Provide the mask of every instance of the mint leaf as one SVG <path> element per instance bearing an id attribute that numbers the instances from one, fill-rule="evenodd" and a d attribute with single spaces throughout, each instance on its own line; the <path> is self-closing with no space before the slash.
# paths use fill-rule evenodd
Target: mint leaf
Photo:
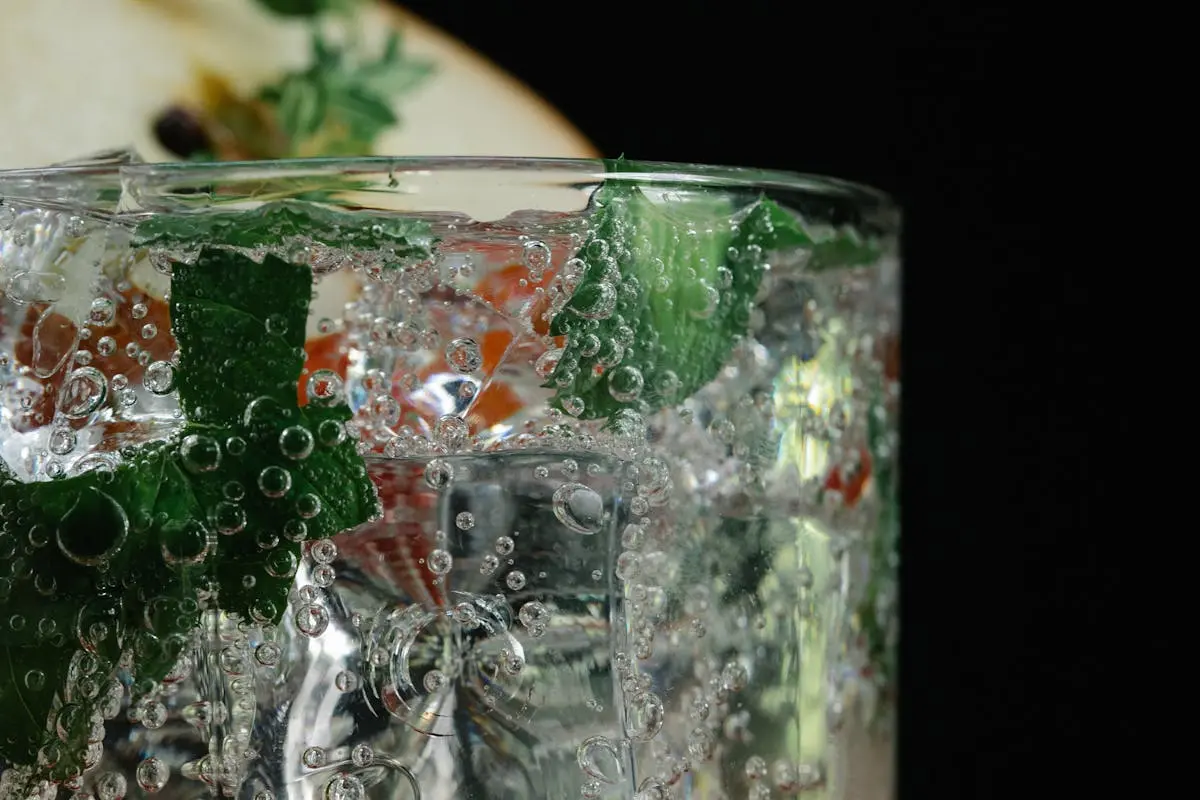
<path id="1" fill-rule="evenodd" d="M 6 623 L 0 647 L 0 706 L 7 720 L 0 738 L 0 761 L 32 765 L 39 748 L 56 742 L 50 711 L 59 702 L 72 703 L 73 692 L 81 696 L 73 703 L 85 723 L 101 711 L 110 674 L 124 648 L 137 652 L 140 664 L 165 661 L 168 670 L 183 647 L 181 612 L 155 627 L 148 627 L 148 607 L 178 597 L 184 578 L 168 569 L 157 549 L 167 519 L 159 511 L 158 500 L 170 447 L 162 443 L 145 446 L 113 471 L 96 470 L 67 479 L 37 483 L 8 482 L 0 489 L 0 558 L 11 577 L 0 592 L 0 615 Z M 58 742 L 62 750 L 56 770 L 82 770 L 76 741 Z M 67 681 L 67 666 L 82 644 L 92 660 L 92 669 Z M 78 682 L 88 677 L 99 693 L 86 691 Z"/>
<path id="2" fill-rule="evenodd" d="M 303 366 L 307 309 L 312 289 L 310 270 L 269 256 L 259 265 L 245 257 L 231 258 L 229 254 L 213 249 L 205 251 L 192 268 L 177 269 L 171 284 L 171 329 L 180 347 L 179 374 L 176 380 L 180 404 L 189 422 L 230 428 L 241 423 L 249 404 L 261 396 L 270 398 L 283 409 L 296 404 L 296 382 Z M 249 345 L 254 359 L 235 358 L 238 343 Z"/>
<path id="3" fill-rule="evenodd" d="M 327 99 L 324 85 L 305 80 L 299 76 L 288 76 L 269 97 L 277 100 L 279 123 L 285 134 L 294 139 L 304 139 L 316 133 L 325 118 Z"/>
<path id="4" fill-rule="evenodd" d="M 354 444 L 341 427 L 351 414 L 344 405 L 299 408 L 296 396 L 312 280 L 311 269 L 268 255 L 261 265 L 230 249 L 204 248 L 194 264 L 176 264 L 171 291 L 172 330 L 181 350 L 177 386 L 188 423 L 176 438 L 125 452 L 119 467 L 47 482 L 19 483 L 5 465 L 0 476 L 0 575 L 0 617 L 5 625 L 0 645 L 0 762 L 33 766 L 42 748 L 56 747 L 56 766 L 36 768 L 57 781 L 78 773 L 93 719 L 116 713 L 107 689 L 118 661 L 128 652 L 138 679 L 161 680 L 176 662 L 198 620 L 197 588 L 204 588 L 225 611 L 272 623 L 283 613 L 303 540 L 329 536 L 363 523 L 379 512 L 377 495 Z M 81 644 L 89 660 L 77 670 Z"/>
<path id="5" fill-rule="evenodd" d="M 390 265 L 403 260 L 428 258 L 431 252 L 428 223 L 400 215 L 362 210 L 348 212 L 294 200 L 279 200 L 266 203 L 252 210 L 209 211 L 170 215 L 154 215 L 141 222 L 135 230 L 133 245 L 139 247 L 190 248 L 201 242 L 211 242 L 220 246 L 250 249 L 260 247 L 281 248 L 311 240 L 344 250 L 380 251 Z"/>
<path id="6" fill-rule="evenodd" d="M 257 0 L 260 4 L 269 10 L 282 16 L 314 17 L 320 14 L 328 12 L 347 12 L 352 10 L 361 0 Z"/>
<path id="7" fill-rule="evenodd" d="M 725 192 L 689 196 L 669 203 L 652 199 L 639 185 L 610 180 L 596 193 L 590 230 L 579 252 L 578 284 L 569 301 L 551 320 L 550 335 L 567 337 L 565 349 L 544 387 L 557 389 L 554 405 L 584 419 L 612 418 L 617 411 L 628 408 L 649 412 L 683 399 L 716 377 L 737 339 L 748 331 L 752 307 L 771 252 L 801 248 L 809 253 L 807 269 L 823 269 L 872 261 L 878 250 L 841 230 L 815 231 L 806 228 L 799 219 L 764 196 L 746 209 L 735 210 Z M 625 171 L 631 166 L 622 160 L 609 163 L 611 171 Z"/>
<path id="8" fill-rule="evenodd" d="M 867 419 L 867 439 L 874 473 L 872 479 L 878 498 L 878 513 L 875 532 L 871 542 L 870 563 L 871 569 L 863 599 L 858 608 L 858 616 L 869 662 L 877 670 L 877 683 L 893 691 L 897 674 L 898 613 L 895 593 L 899 587 L 898 562 L 900 539 L 900 507 L 895 453 L 888 443 L 888 424 L 886 419 L 872 412 Z M 883 403 L 881 396 L 876 402 Z"/>
<path id="9" fill-rule="evenodd" d="M 431 62 L 407 57 L 401 50 L 399 32 L 392 32 L 381 55 L 375 59 L 354 59 L 348 49 L 331 44 L 319 33 L 313 35 L 311 63 L 306 69 L 286 74 L 276 83 L 266 85 L 259 90 L 259 98 L 275 107 L 278 123 L 288 141 L 285 155 L 363 154 L 370 151 L 376 137 L 400 121 L 391 104 L 396 97 L 415 88 L 433 72 Z"/>

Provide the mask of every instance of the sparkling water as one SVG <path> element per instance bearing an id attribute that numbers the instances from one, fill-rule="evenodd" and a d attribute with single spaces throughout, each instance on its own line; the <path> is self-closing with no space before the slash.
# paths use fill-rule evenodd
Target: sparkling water
<path id="1" fill-rule="evenodd" d="M 679 393 L 688 366 L 637 360 L 646 347 L 610 320 L 627 297 L 695 283 L 686 317 L 653 335 L 691 337 L 738 299 L 739 276 L 722 266 L 710 282 L 663 265 L 645 288 L 618 273 L 654 242 L 632 229 L 603 233 L 590 204 L 570 212 L 522 211 L 485 224 L 456 213 L 409 214 L 426 225 L 428 256 L 357 250 L 311 236 L 242 251 L 267 269 L 269 254 L 312 266 L 313 285 L 298 403 L 349 406 L 349 423 L 283 429 L 276 444 L 289 462 L 352 441 L 382 502 L 379 518 L 328 538 L 307 537 L 303 522 L 322 514 L 320 497 L 296 494 L 288 468 L 265 466 L 250 485 L 229 485 L 207 519 L 221 536 L 184 526 L 161 547 L 167 567 L 207 563 L 226 535 L 255 542 L 267 559 L 238 578 L 250 596 L 276 579 L 292 584 L 285 608 L 255 606 L 250 619 L 227 612 L 212 587 L 187 588 L 180 609 L 197 615 L 173 668 L 148 676 L 139 645 L 129 644 L 111 670 L 99 665 L 88 644 L 108 632 L 86 604 L 70 621 L 16 609 L 17 592 L 38 591 L 53 603 L 64 589 L 37 569 L 39 554 L 61 551 L 79 568 L 108 570 L 126 544 L 70 537 L 87 519 L 32 526 L 21 507 L 0 508 L 0 641 L 13 681 L 0 682 L 0 709 L 49 691 L 55 697 L 36 764 L 3 764 L 0 798 L 240 797 L 267 800 L 633 798 L 637 800 L 816 797 L 831 800 L 890 798 L 895 639 L 896 265 L 886 238 L 872 258 L 838 262 L 812 248 L 728 254 L 733 267 L 753 257 L 766 272 L 712 379 Z M 53 203 L 12 179 L 0 216 L 0 450 L 12 482 L 48 482 L 120 467 L 150 442 L 172 441 L 183 469 L 202 475 L 258 445 L 196 433 L 181 437 L 180 360 L 168 305 L 173 270 L 195 262 L 200 247 L 136 247 L 129 220 L 93 212 L 78 186 Z M 594 354 L 607 396 L 562 396 L 560 363 Z M 257 530 L 239 509 L 245 494 L 293 500 L 300 516 Z M 700 225 L 681 221 L 672 235 L 681 244 L 745 217 L 755 199 L 731 194 L 738 201 Z M 57 646 L 71 665 L 64 687 L 29 657 L 40 646 Z M 811 220 L 810 229 L 860 247 L 870 232 Z M 551 336 L 555 315 L 572 313 L 603 323 Z M 613 273 L 581 291 L 586 264 L 607 259 Z M 168 598 L 147 603 L 145 629 L 154 632 Z M 610 399 L 621 409 L 598 418 L 589 406 Z M 663 208 L 687 207 L 687 196 L 666 194 Z M 230 360 L 257 343 L 229 341 Z M 279 333 L 284 320 L 265 318 L 265 334 Z"/>

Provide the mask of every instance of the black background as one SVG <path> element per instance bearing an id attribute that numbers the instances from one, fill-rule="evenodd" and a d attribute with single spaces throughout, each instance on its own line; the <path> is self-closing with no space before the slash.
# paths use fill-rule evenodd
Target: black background
<path id="1" fill-rule="evenodd" d="M 1055 329 L 1054 320 L 1070 306 L 1087 305 L 1087 284 L 1075 282 L 1074 263 L 1044 264 L 1037 210 L 1050 193 L 1038 152 L 1049 101 L 1041 89 L 1055 78 L 1030 31 L 1037 18 L 996 10 L 968 11 L 940 1 L 917 8 L 739 0 L 719 4 L 610 0 L 575 3 L 475 3 L 410 0 L 403 5 L 484 53 L 558 107 L 607 156 L 768 167 L 827 174 L 865 182 L 892 193 L 905 208 L 902 723 L 899 761 L 902 798 L 1039 797 L 1057 783 L 1075 797 L 1087 775 L 1064 768 L 1067 745 L 1084 729 L 1079 701 L 1093 677 L 1078 655 L 1104 589 L 1089 545 L 1072 534 L 1086 527 L 1085 498 L 1095 491 L 1080 456 L 1086 435 L 1081 415 L 1064 398 L 1097 379 L 1085 364 L 1083 335 Z"/>

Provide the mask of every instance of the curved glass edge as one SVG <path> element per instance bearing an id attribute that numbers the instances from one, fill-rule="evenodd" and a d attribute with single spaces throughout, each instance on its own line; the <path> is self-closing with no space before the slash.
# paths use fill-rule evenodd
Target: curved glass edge
<path id="1" fill-rule="evenodd" d="M 622 161 L 619 169 L 613 169 L 614 160 L 495 157 L 374 157 L 322 158 L 232 162 L 182 162 L 148 163 L 124 159 L 90 159 L 75 163 L 0 171 L 0 194 L 17 196 L 46 184 L 56 187 L 117 180 L 134 187 L 184 186 L 211 183 L 234 183 L 296 177 L 363 178 L 379 175 L 431 176 L 438 173 L 523 172 L 570 175 L 576 182 L 622 181 L 651 184 L 674 184 L 768 191 L 796 192 L 853 201 L 869 207 L 897 207 L 889 195 L 872 187 L 832 177 L 757 168 L 648 161 Z"/>

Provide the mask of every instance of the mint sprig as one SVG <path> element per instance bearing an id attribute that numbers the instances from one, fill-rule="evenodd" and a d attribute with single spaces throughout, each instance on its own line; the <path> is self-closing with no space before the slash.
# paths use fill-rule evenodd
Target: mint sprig
<path id="1" fill-rule="evenodd" d="M 401 121 L 391 106 L 394 98 L 415 88 L 433 73 L 433 65 L 426 60 L 410 58 L 404 53 L 398 31 L 390 35 L 379 58 L 354 58 L 348 49 L 329 44 L 319 32 L 312 36 L 312 62 L 305 69 L 289 73 L 259 90 L 259 99 L 276 109 L 277 123 L 290 143 L 286 155 L 359 155 L 370 152 L 377 136 Z"/>
<path id="2" fill-rule="evenodd" d="M 283 612 L 303 540 L 329 536 L 365 522 L 378 513 L 378 499 L 363 462 L 340 425 L 351 416 L 345 405 L 299 408 L 296 397 L 312 281 L 309 268 L 268 255 L 261 265 L 232 250 L 205 248 L 193 264 L 176 264 L 171 293 L 172 329 L 180 349 L 177 384 L 187 423 L 176 438 L 125 452 L 120 467 L 47 482 L 21 483 L 6 466 L 0 475 L 0 574 L 13 576 L 0 583 L 0 716 L 0 762 L 33 766 L 52 747 L 53 766 L 44 758 L 39 771 L 58 781 L 78 772 L 93 719 L 106 713 L 104 689 L 123 654 L 130 654 L 137 679 L 161 680 L 175 663 L 198 619 L 197 589 L 225 611 L 264 622 L 276 622 Z M 70 665 L 80 645 L 91 660 L 86 673 Z"/>

